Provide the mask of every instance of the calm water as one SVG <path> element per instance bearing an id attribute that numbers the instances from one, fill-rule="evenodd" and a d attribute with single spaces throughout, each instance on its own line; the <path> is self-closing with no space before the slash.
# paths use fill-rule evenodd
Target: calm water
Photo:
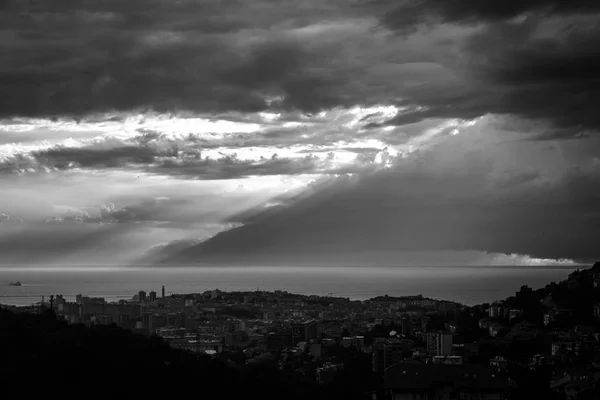
<path id="1" fill-rule="evenodd" d="M 388 294 L 393 296 L 421 294 L 433 298 L 452 300 L 471 305 L 501 299 L 514 294 L 524 284 L 536 289 L 550 282 L 564 279 L 576 268 L 538 267 L 385 267 L 361 268 L 324 267 L 229 267 L 109 268 L 85 268 L 77 269 L 29 268 L 0 268 L 0 304 L 25 305 L 40 301 L 42 295 L 62 294 L 69 300 L 74 300 L 75 294 L 103 297 L 110 301 L 132 297 L 139 290 L 154 290 L 160 294 L 161 285 L 165 285 L 167 293 L 189 293 L 217 289 L 228 291 L 239 290 L 285 290 L 295 293 L 324 295 L 329 294 L 363 300 L 374 296 Z M 17 280 L 24 284 L 19 287 L 7 285 Z"/>

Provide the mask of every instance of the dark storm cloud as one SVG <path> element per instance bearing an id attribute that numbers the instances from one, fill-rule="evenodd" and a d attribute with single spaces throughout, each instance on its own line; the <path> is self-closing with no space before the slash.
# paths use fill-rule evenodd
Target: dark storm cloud
<path id="1" fill-rule="evenodd" d="M 506 170 L 502 174 L 498 180 L 497 185 L 502 188 L 511 188 L 531 181 L 535 179 L 539 178 L 539 172 L 534 170 L 524 171 L 519 171 Z"/>
<path id="2" fill-rule="evenodd" d="M 182 251 L 198 244 L 203 241 L 201 240 L 203 239 L 194 238 L 190 239 L 185 239 L 177 240 L 154 246 L 146 251 L 136 262 L 142 264 L 155 264 L 163 262 L 169 259 L 172 254 L 177 254 Z"/>
<path id="3" fill-rule="evenodd" d="M 143 164 L 152 162 L 159 152 L 154 149 L 147 147 L 124 146 L 106 149 L 80 148 L 60 148 L 37 152 L 32 155 L 36 161 L 44 165 L 59 169 L 65 169 L 70 167 L 72 163 L 81 167 L 120 167 L 128 163 L 132 163 Z"/>
<path id="4" fill-rule="evenodd" d="M 267 259 L 273 256 L 285 256 L 289 259 L 336 254 L 356 254 L 371 251 L 476 250 L 496 252 L 528 254 L 534 257 L 592 259 L 599 257 L 598 248 L 599 242 L 593 233 L 599 221 L 600 209 L 586 201 L 588 190 L 572 194 L 565 202 L 555 203 L 541 199 L 522 199 L 491 203 L 483 195 L 462 197 L 458 194 L 463 190 L 478 185 L 478 179 L 457 180 L 448 175 L 427 179 L 422 174 L 414 173 L 398 177 L 392 174 L 376 176 L 368 183 L 344 182 L 289 207 L 280 209 L 256 219 L 250 224 L 220 234 L 205 242 L 182 251 L 172 262 L 189 262 L 240 257 L 244 259 Z M 584 201 L 591 209 L 586 212 L 573 206 Z M 386 187 L 402 187 L 407 191 L 385 190 Z M 561 186 L 558 191 L 564 194 L 565 187 Z M 552 196 L 550 191 L 545 195 Z"/>
<path id="5" fill-rule="evenodd" d="M 412 7 L 419 7 L 418 20 L 434 15 L 449 23 L 478 23 L 482 25 L 460 41 L 457 59 L 447 61 L 448 66 L 457 72 L 457 79 L 437 88 L 438 94 L 428 88 L 407 89 L 401 104 L 409 108 L 387 123 L 393 125 L 401 125 L 435 117 L 470 119 L 488 114 L 496 114 L 536 121 L 546 125 L 547 130 L 540 138 L 562 139 L 597 132 L 600 127 L 600 118 L 594 107 L 600 100 L 600 50 L 600 28 L 593 18 L 594 13 L 600 12 L 600 2 L 569 2 L 547 1 L 516 2 L 425 1 L 407 3 Z M 394 14 L 383 19 L 389 26 L 400 29 L 411 22 L 392 18 Z M 532 13 L 528 18 L 518 21 L 506 21 L 527 11 Z M 553 19 L 544 19 L 551 14 Z"/>
<path id="6" fill-rule="evenodd" d="M 183 109 L 220 109 L 219 103 L 230 102 L 232 108 L 253 111 L 264 109 L 264 102 L 254 94 L 223 84 L 211 84 L 211 66 L 194 64 L 189 55 L 206 59 L 226 44 L 211 37 L 210 10 L 205 9 L 193 2 L 180 2 L 176 5 L 150 0 L 136 0 L 131 2 L 103 1 L 65 2 L 59 1 L 41 2 L 35 6 L 23 5 L 21 15 L 5 15 L 4 18 L 16 32 L 39 32 L 43 35 L 38 40 L 17 38 L 12 43 L 11 59 L 5 62 L 0 80 L 5 91 L 11 94 L 2 106 L 3 114 L 32 115 L 79 115 L 94 111 L 139 109 L 146 107 L 163 111 Z M 226 30 L 228 18 L 218 15 L 218 24 Z M 201 79 L 193 79 L 199 72 L 203 75 Z M 199 94 L 213 91 L 210 96 Z M 239 29 L 239 23 L 230 28 Z M 194 39 L 195 35 L 201 35 L 201 39 Z"/>
<path id="7" fill-rule="evenodd" d="M 178 111 L 224 112 L 229 110 L 256 112 L 267 108 L 266 95 L 284 95 L 284 107 L 314 110 L 344 103 L 344 98 L 328 88 L 319 90 L 315 85 L 327 87 L 335 86 L 334 71 L 321 72 L 305 67 L 311 59 L 325 60 L 326 53 L 270 32 L 276 24 L 285 24 L 287 29 L 302 27 L 322 19 L 322 10 L 331 6 L 317 3 L 300 11 L 291 2 L 224 2 L 211 0 L 167 2 L 155 0 L 108 1 L 47 1 L 34 3 L 14 0 L 8 3 L 0 21 L 7 34 L 3 44 L 12 57 L 3 59 L 0 69 L 0 84 L 5 95 L 0 105 L 2 115 L 44 116 L 61 115 L 82 115 L 97 111 L 150 109 L 161 112 Z M 344 6 L 335 12 L 338 18 L 346 14 Z"/>
<path id="8" fill-rule="evenodd" d="M 600 122 L 593 106 L 600 99 L 598 83 L 600 32 L 592 18 L 600 9 L 597 1 L 484 1 L 432 0 L 393 2 L 389 1 L 309 1 L 304 8 L 291 1 L 223 2 L 210 0 L 169 2 L 153 0 L 115 1 L 55 1 L 34 3 L 11 1 L 1 17 L 3 45 L 10 55 L 0 62 L 1 115 L 42 116 L 69 115 L 77 117 L 111 110 L 207 113 L 274 111 L 314 113 L 339 106 L 394 104 L 406 109 L 387 124 L 400 126 L 432 118 L 474 118 L 491 113 L 537 120 L 549 125 L 546 137 L 564 138 L 598 129 Z M 431 22 L 429 32 L 414 28 L 404 37 L 388 38 L 386 28 L 401 31 Z M 514 17 L 527 14 L 528 18 L 514 21 Z"/>
<path id="9" fill-rule="evenodd" d="M 476 144 L 483 138 L 465 133 L 431 148 L 397 160 L 391 168 L 374 173 L 334 179 L 281 206 L 247 216 L 239 221 L 247 224 L 220 234 L 209 240 L 173 255 L 167 262 L 191 262 L 209 260 L 267 260 L 275 256 L 288 260 L 325 257 L 341 254 L 359 256 L 372 252 L 428 251 L 436 250 L 469 250 L 528 255 L 539 258 L 570 258 L 580 260 L 592 260 L 599 257 L 600 243 L 595 232 L 600 221 L 600 164 L 592 159 L 566 172 L 547 174 L 526 165 L 507 167 L 506 157 L 512 157 L 517 147 L 513 143 L 500 154 L 498 146 Z M 544 147 L 537 142 L 528 146 Z"/>
<path id="10" fill-rule="evenodd" d="M 415 25 L 426 23 L 446 23 L 475 24 L 483 22 L 494 22 L 508 20 L 529 12 L 539 12 L 549 16 L 582 13 L 596 12 L 600 10 L 600 4 L 594 0 L 539 0 L 497 1 L 490 0 L 486 1 L 474 0 L 407 0 L 403 1 L 375 0 L 373 4 L 399 4 L 384 14 L 383 22 L 394 29 L 407 29 Z"/>
<path id="11" fill-rule="evenodd" d="M 556 128 L 571 128 L 575 130 L 597 130 L 600 126 L 600 118 L 592 106 L 600 100 L 599 68 L 600 64 L 600 27 L 596 26 L 590 29 L 572 30 L 556 38 L 536 38 L 526 29 L 521 30 L 505 25 L 499 25 L 469 39 L 464 49 L 472 56 L 470 66 L 484 78 L 505 92 L 497 109 L 503 113 L 534 119 L 550 119 Z M 508 34 L 511 29 L 517 33 Z M 497 37 L 505 37 L 498 42 Z"/>

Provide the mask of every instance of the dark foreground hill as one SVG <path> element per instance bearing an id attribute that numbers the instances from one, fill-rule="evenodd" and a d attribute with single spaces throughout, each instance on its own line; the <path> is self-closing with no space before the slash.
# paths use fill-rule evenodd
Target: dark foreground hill
<path id="1" fill-rule="evenodd" d="M 70 325 L 57 319 L 54 313 L 49 310 L 41 314 L 16 313 L 6 310 L 0 310 L 0 381 L 3 385 L 0 395 L 21 393 L 29 398 L 34 395 L 58 396 L 65 395 L 85 395 L 121 398 L 128 396 L 143 398 L 163 396 L 182 396 L 203 399 L 237 399 L 241 398 L 268 399 L 363 399 L 364 391 L 356 390 L 356 376 L 342 374 L 328 388 L 320 387 L 313 381 L 280 371 L 275 362 L 266 362 L 249 365 L 240 363 L 232 365 L 231 361 L 193 354 L 174 349 L 157 337 L 146 337 L 112 325 L 86 327 L 82 325 Z"/>

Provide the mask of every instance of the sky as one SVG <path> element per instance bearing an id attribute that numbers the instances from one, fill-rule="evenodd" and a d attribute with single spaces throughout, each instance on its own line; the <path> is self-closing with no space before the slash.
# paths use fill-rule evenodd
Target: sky
<path id="1" fill-rule="evenodd" d="M 0 265 L 276 264 L 495 265 L 578 265 L 600 260 L 600 112 L 600 2 L 581 0 L 480 1 L 476 0 L 167 0 L 0 0 L 0 127 Z"/>

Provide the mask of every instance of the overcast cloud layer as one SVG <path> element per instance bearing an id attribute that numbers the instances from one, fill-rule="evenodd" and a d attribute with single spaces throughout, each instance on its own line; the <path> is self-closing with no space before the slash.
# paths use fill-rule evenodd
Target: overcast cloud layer
<path id="1" fill-rule="evenodd" d="M 0 78 L 0 247 L 6 256 L 3 263 L 76 263 L 113 262 L 215 262 L 223 259 L 300 262 L 310 259 L 330 260 L 349 252 L 401 263 L 401 259 L 424 263 L 550 263 L 589 262 L 600 257 L 600 244 L 595 233 L 600 221 L 600 114 L 596 111 L 600 98 L 600 2 L 580 0 L 479 1 L 475 0 L 260 0 L 256 1 L 164 0 L 4 0 L 0 6 Z"/>

